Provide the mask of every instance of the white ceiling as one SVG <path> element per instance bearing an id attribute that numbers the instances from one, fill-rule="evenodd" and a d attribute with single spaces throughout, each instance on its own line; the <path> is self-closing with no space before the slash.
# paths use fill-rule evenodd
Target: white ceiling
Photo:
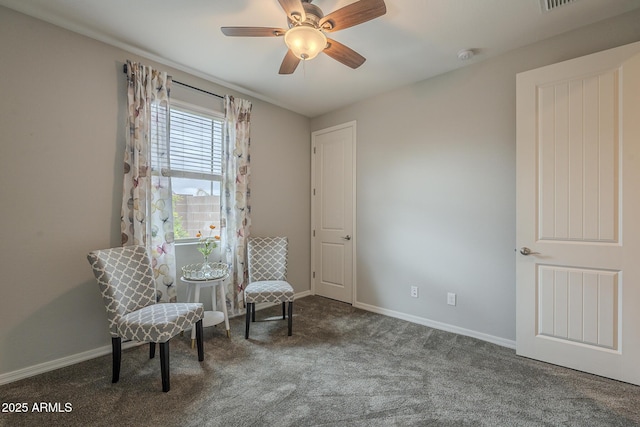
<path id="1" fill-rule="evenodd" d="M 384 16 L 351 28 L 332 33 L 330 37 L 361 53 L 368 60 L 355 71 L 322 54 L 301 66 L 291 75 L 278 75 L 278 69 L 287 49 L 282 38 L 251 38 L 225 37 L 220 30 L 220 26 L 250 26 L 287 27 L 285 14 L 276 0 L 0 0 L 0 4 L 77 32 L 140 54 L 308 116 L 313 117 L 380 93 L 434 76 L 594 22 L 640 8 L 640 0 L 579 0 L 546 13 L 541 12 L 540 0 L 386 0 L 387 12 Z M 326 14 L 355 0 L 313 0 Z M 463 49 L 474 49 L 477 53 L 470 61 L 459 61 L 456 54 Z"/>

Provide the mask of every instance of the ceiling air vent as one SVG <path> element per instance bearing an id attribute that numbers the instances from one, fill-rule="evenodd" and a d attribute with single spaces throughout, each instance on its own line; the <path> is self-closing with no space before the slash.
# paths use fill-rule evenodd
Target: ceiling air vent
<path id="1" fill-rule="evenodd" d="M 548 12 L 553 10 L 557 8 L 574 2 L 578 0 L 540 0 L 541 8 L 543 12 Z"/>

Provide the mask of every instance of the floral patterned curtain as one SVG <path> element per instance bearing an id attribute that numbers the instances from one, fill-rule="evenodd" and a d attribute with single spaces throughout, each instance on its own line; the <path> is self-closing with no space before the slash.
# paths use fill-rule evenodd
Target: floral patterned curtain
<path id="1" fill-rule="evenodd" d="M 250 214 L 250 190 L 249 186 L 250 168 L 250 117 L 252 105 L 248 100 L 236 99 L 228 94 L 225 98 L 225 138 L 223 142 L 223 171 L 221 208 L 223 232 L 221 236 L 222 240 L 222 247 L 226 255 L 226 262 L 230 265 L 231 277 L 231 287 L 227 291 L 227 301 L 231 302 L 232 311 L 236 313 L 244 306 L 243 291 L 247 283 L 246 247 L 251 223 Z"/>
<path id="2" fill-rule="evenodd" d="M 169 176 L 168 140 L 169 112 L 169 97 L 171 78 L 166 72 L 161 72 L 135 62 L 127 61 L 128 97 L 128 112 L 124 169 L 123 199 L 121 217 L 122 245 L 143 245 L 147 247 L 152 260 L 157 292 L 157 300 L 173 302 L 177 300 L 175 286 L 175 262 L 171 184 Z"/>

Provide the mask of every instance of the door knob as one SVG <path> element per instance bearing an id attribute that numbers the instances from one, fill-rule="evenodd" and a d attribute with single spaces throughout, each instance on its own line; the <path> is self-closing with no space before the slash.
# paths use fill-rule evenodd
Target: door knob
<path id="1" fill-rule="evenodd" d="M 343 240 L 347 240 L 347 241 L 351 240 L 351 236 L 349 235 L 344 236 L 342 238 Z"/>
<path id="2" fill-rule="evenodd" d="M 523 247 L 519 250 L 521 254 L 526 256 L 531 255 L 540 254 L 539 252 L 535 252 L 530 249 L 527 247 Z"/>

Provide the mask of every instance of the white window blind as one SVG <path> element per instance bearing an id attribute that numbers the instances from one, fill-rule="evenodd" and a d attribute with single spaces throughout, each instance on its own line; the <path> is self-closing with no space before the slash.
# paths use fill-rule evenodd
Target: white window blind
<path id="1" fill-rule="evenodd" d="M 172 106 L 170 113 L 170 162 L 171 176 L 197 179 L 220 180 L 222 172 L 222 155 L 221 151 L 223 132 L 223 120 L 201 114 L 192 113 Z"/>

